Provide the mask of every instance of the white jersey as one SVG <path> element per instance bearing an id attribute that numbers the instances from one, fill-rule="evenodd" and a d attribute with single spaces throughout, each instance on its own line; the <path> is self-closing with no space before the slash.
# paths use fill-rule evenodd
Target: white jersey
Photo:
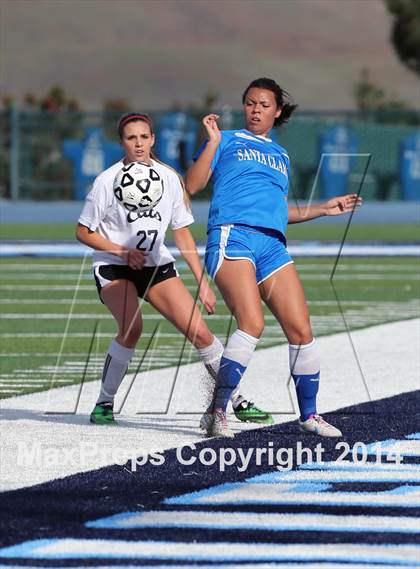
<path id="1" fill-rule="evenodd" d="M 175 260 L 164 244 L 165 234 L 169 224 L 173 230 L 188 226 L 195 220 L 185 204 L 183 189 L 176 173 L 168 167 L 156 161 L 151 162 L 162 178 L 164 186 L 163 196 L 157 206 L 148 211 L 140 213 L 128 212 L 115 198 L 113 190 L 113 182 L 118 171 L 123 167 L 124 163 L 120 161 L 103 172 L 95 179 L 92 189 L 87 197 L 79 219 L 79 223 L 98 233 L 112 242 L 128 248 L 135 248 L 148 253 L 146 259 L 145 266 L 157 266 L 167 264 Z M 126 264 L 120 256 L 107 252 L 95 250 L 93 256 L 93 267 L 105 264 L 113 264 L 122 265 Z"/>

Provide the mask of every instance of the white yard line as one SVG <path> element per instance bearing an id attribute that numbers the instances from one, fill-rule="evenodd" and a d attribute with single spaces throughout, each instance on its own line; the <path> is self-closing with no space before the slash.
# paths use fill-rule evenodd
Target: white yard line
<path id="1" fill-rule="evenodd" d="M 24 274 L 6 272 L 0 275 L 0 282 L 15 280 L 21 281 L 46 281 L 45 288 L 48 289 L 50 280 L 58 281 L 77 282 L 79 275 L 75 273 L 67 274 L 59 274 L 49 275 L 44 272 L 40 273 L 33 273 L 29 272 Z M 392 272 L 365 272 L 343 271 L 339 265 L 333 279 L 343 279 L 353 278 L 371 280 L 385 279 L 383 280 L 402 279 L 401 270 Z M 323 266 L 319 271 L 305 271 L 304 269 L 298 268 L 301 280 L 320 280 L 329 279 L 330 273 Z M 418 272 L 414 266 L 412 271 L 408 271 L 404 266 L 404 280 L 407 276 L 412 279 L 419 277 Z M 181 275 L 182 280 L 187 283 L 191 283 L 196 286 L 196 281 L 194 275 Z M 94 285 L 93 279 L 91 274 L 82 274 L 80 281 L 86 282 L 90 282 Z"/>
<path id="2" fill-rule="evenodd" d="M 69 314 L 67 312 L 63 313 L 7 313 L 1 314 L 1 320 L 17 320 L 24 319 L 28 320 L 49 319 L 59 319 L 61 320 L 69 318 Z M 107 313 L 98 313 L 92 312 L 90 313 L 81 313 L 71 314 L 70 318 L 80 320 L 93 319 L 91 320 L 99 319 L 112 320 L 113 318 L 111 314 Z M 142 314 L 142 320 L 166 320 L 163 316 L 159 314 Z M 211 315 L 211 320 L 230 320 L 232 316 L 228 314 L 226 315 Z M 266 320 L 276 320 L 273 316 L 266 315 Z"/>
<path id="3" fill-rule="evenodd" d="M 4 270 L 14 272 L 18 272 L 22 271 L 27 272 L 32 270 L 37 271 L 41 269 L 46 270 L 56 271 L 56 269 L 70 271 L 79 271 L 81 264 L 59 263 L 54 263 L 44 264 L 36 262 L 29 264 L 24 259 L 16 263 L 1 263 L 2 272 Z M 347 263 L 341 260 L 338 266 L 342 269 L 355 270 L 369 270 L 373 267 L 371 263 Z M 395 269 L 401 269 L 402 266 L 410 266 L 410 263 L 397 264 L 399 263 L 391 264 L 375 263 L 373 266 L 374 270 L 382 270 L 390 268 Z M 303 263 L 301 269 L 318 270 L 322 267 L 324 263 Z M 186 265 L 178 260 L 176 264 L 184 266 Z M 411 266 L 418 266 L 414 260 Z M 87 271 L 92 270 L 90 266 L 85 270 Z"/>
<path id="4" fill-rule="evenodd" d="M 75 271 L 69 272 L 62 271 L 61 268 L 57 268 L 54 274 L 46 274 L 45 270 L 38 270 L 34 271 L 33 268 L 24 272 L 20 271 L 2 270 L 1 277 L 3 279 L 8 279 L 17 278 L 21 280 L 35 279 L 48 280 L 54 279 L 61 280 L 66 279 L 70 280 L 73 279 L 77 281 L 80 275 L 82 279 L 89 279 L 93 280 L 93 275 L 92 270 L 89 266 L 89 269 L 83 269 L 76 272 Z"/>
<path id="5" fill-rule="evenodd" d="M 32 272 L 37 273 L 40 271 L 63 272 L 74 273 L 76 279 L 80 270 L 81 264 L 39 264 L 41 263 L 28 264 L 24 261 L 20 261 L 23 264 L 1 263 L 2 274 L 15 273 L 28 273 Z M 344 262 L 342 258 L 339 262 L 336 270 L 343 271 L 350 271 L 352 274 L 356 271 L 363 271 L 388 272 L 392 270 L 400 272 L 403 268 L 404 272 L 408 270 L 412 270 L 417 272 L 419 268 L 418 261 L 414 260 L 410 263 L 405 262 L 401 264 L 363 263 L 353 263 L 349 264 Z M 317 264 L 300 263 L 298 258 L 297 263 L 299 272 L 325 272 L 325 262 Z M 189 272 L 181 275 L 183 279 L 194 280 L 194 276 Z M 92 274 L 92 270 L 90 266 L 89 268 L 84 270 L 85 274 L 88 276 Z M 186 266 L 178 261 L 177 264 L 178 268 Z"/>
<path id="6" fill-rule="evenodd" d="M 137 378 L 119 416 L 119 425 L 103 427 L 89 425 L 88 418 L 99 389 L 99 382 L 89 382 L 84 385 L 79 397 L 79 386 L 70 386 L 39 393 L 14 397 L 1 402 L 2 415 L 1 432 L 1 470 L 2 490 L 16 489 L 127 460 L 152 450 L 162 450 L 204 440 L 197 426 L 202 403 L 199 389 L 202 370 L 200 363 L 181 367 L 177 376 L 175 367 L 142 372 Z M 417 347 L 420 342 L 420 320 L 416 319 L 377 326 L 353 332 L 350 339 L 345 333 L 319 338 L 318 343 L 322 359 L 322 377 L 318 407 L 322 413 L 345 406 L 382 398 L 418 389 L 420 368 Z M 284 345 L 256 352 L 242 385 L 242 392 L 255 400 L 260 407 L 275 411 L 278 423 L 294 419 L 294 389 L 291 398 L 287 387 L 288 371 L 288 347 Z M 125 399 L 132 377 L 126 378 L 116 402 L 117 409 Z M 245 425 L 232 420 L 235 431 L 254 429 L 256 425 Z M 174 383 L 175 387 L 168 414 L 164 412 Z M 351 340 L 357 353 L 358 363 L 353 352 Z"/>
<path id="7" fill-rule="evenodd" d="M 75 288 L 75 285 L 52 285 L 48 284 L 44 285 L 14 285 L 0 285 L 0 290 L 17 291 L 39 291 L 43 292 L 56 291 L 70 291 L 74 292 Z M 95 291 L 95 286 L 93 282 L 92 284 L 88 285 L 81 285 L 78 287 L 78 291 Z"/>
<path id="8" fill-rule="evenodd" d="M 47 338 L 49 337 L 53 338 L 57 338 L 57 333 L 1 333 L 0 338 Z M 87 337 L 92 338 L 92 332 L 87 333 L 81 332 L 79 333 L 67 333 L 67 337 Z M 176 338 L 174 337 L 180 338 L 179 333 L 163 333 L 159 333 L 159 337 Z M 95 337 L 102 337 L 106 338 L 111 337 L 115 337 L 115 331 L 108 333 L 97 333 Z M 153 333 L 142 332 L 142 338 L 149 337 L 153 335 Z M 48 354 L 56 357 L 58 353 L 52 353 Z M 11 354 L 0 354 L 4 356 L 8 356 Z"/>
<path id="9" fill-rule="evenodd" d="M 0 305 L 37 305 L 43 304 L 44 305 L 57 305 L 61 304 L 68 305 L 73 301 L 72 297 L 67 299 L 0 299 Z M 92 305 L 92 299 L 87 299 L 83 300 L 78 298 L 77 305 Z M 45 290 L 48 292 L 48 289 Z"/>
<path id="10" fill-rule="evenodd" d="M 418 299 L 411 299 L 406 301 L 376 301 L 378 302 L 367 300 L 342 300 L 339 304 L 349 306 L 371 306 L 380 308 L 381 307 L 401 307 L 407 304 L 419 304 L 420 302 Z M 71 303 L 72 298 L 48 299 L 12 299 L 4 298 L 0 300 L 0 304 L 33 305 L 43 304 L 48 305 L 63 304 L 67 305 Z M 307 303 L 312 306 L 337 306 L 337 300 L 307 300 Z M 87 299 L 83 300 L 78 300 L 76 304 L 88 305 L 92 305 L 92 299 Z"/>
<path id="11" fill-rule="evenodd" d="M 26 305 L 36 305 L 43 304 L 47 305 L 64 304 L 66 305 L 71 303 L 72 298 L 49 299 L 18 299 L 4 298 L 0 300 L 0 305 L 14 304 L 19 305 L 25 304 Z M 413 299 L 406 301 L 383 301 L 355 300 L 345 300 L 341 301 L 341 305 L 358 306 L 372 306 L 379 307 L 383 306 L 390 307 L 399 307 L 408 303 L 419 304 L 419 300 L 415 299 Z M 313 306 L 337 306 L 337 300 L 310 300 L 306 302 Z M 84 300 L 78 300 L 76 304 L 81 304 L 92 305 L 92 299 L 86 299 Z"/>
<path id="12" fill-rule="evenodd" d="M 85 246 L 74 242 L 64 243 L 41 242 L 11 243 L 0 243 L 0 256 L 5 257 L 27 255 L 36 255 L 44 257 L 86 257 L 92 255 L 92 250 Z M 420 245 L 410 243 L 406 244 L 392 243 L 387 244 L 351 243 L 345 243 L 341 251 L 343 257 L 377 256 L 382 257 L 392 256 L 417 257 L 420 253 Z M 342 244 L 338 242 L 291 243 L 288 247 L 289 253 L 295 257 L 311 257 L 315 255 L 319 257 L 336 257 Z M 177 258 L 180 250 L 173 246 L 169 246 L 167 250 Z M 205 249 L 204 245 L 198 245 L 197 250 L 200 256 L 204 255 Z"/>
<path id="13" fill-rule="evenodd" d="M 346 310 L 346 319 L 357 317 L 367 325 L 366 318 L 368 310 L 370 315 L 377 314 L 379 319 L 383 320 L 383 312 L 387 312 L 391 309 L 397 309 L 403 311 L 409 308 L 409 314 L 402 317 L 417 316 L 419 303 L 414 301 L 411 301 L 400 304 L 380 305 L 373 304 L 365 308 L 363 312 L 359 310 Z M 47 313 L 5 313 L 1 315 L 1 320 L 31 320 L 35 321 L 39 319 L 48 320 L 63 320 L 69 317 L 67 313 L 45 312 Z M 107 313 L 92 312 L 90 313 L 75 313 L 71 315 L 71 320 L 96 320 L 112 320 L 111 314 Z M 227 321 L 232 318 L 230 314 L 214 314 L 210 316 L 203 315 L 204 319 L 211 321 Z M 157 313 L 153 314 L 142 314 L 142 320 L 166 320 L 162 315 Z M 314 315 L 311 319 L 324 318 L 335 319 L 342 322 L 342 318 L 340 314 Z M 275 317 L 267 313 L 264 317 L 266 322 L 275 321 Z M 1 333 L 0 337 L 7 337 L 5 333 Z M 67 333 L 67 336 L 71 336 L 75 333 Z M 333 304 L 337 307 L 337 301 Z M 340 305 L 345 305 L 345 303 L 340 303 Z M 401 312 L 397 315 L 401 317 Z M 18 335 L 12 334 L 13 337 Z"/>

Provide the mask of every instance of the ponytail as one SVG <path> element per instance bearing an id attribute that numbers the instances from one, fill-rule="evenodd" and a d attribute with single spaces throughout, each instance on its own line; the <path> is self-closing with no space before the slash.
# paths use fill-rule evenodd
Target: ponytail
<path id="1" fill-rule="evenodd" d="M 287 123 L 290 117 L 295 110 L 298 106 L 299 105 L 295 104 L 286 102 L 282 105 L 281 110 L 281 115 L 277 118 L 275 119 L 274 123 L 274 127 L 280 127 L 281 125 L 282 124 Z M 283 89 L 283 94 L 287 97 L 289 97 L 289 94 L 285 91 Z"/>

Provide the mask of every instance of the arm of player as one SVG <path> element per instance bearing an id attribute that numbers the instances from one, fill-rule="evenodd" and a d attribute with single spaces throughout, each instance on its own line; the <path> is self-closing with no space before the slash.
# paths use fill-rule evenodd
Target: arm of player
<path id="1" fill-rule="evenodd" d="M 188 227 L 184 227 L 173 231 L 174 241 L 182 256 L 190 268 L 199 286 L 199 297 L 205 308 L 208 314 L 214 314 L 216 306 L 216 297 L 213 291 L 210 287 L 209 283 L 206 277 L 203 273 L 203 269 L 196 247 L 194 239 Z"/>
<path id="2" fill-rule="evenodd" d="M 141 269 L 144 265 L 147 253 L 136 249 L 128 249 L 118 244 L 114 243 L 100 235 L 98 233 L 79 223 L 76 229 L 76 238 L 82 243 L 96 250 L 107 252 L 111 253 L 120 257 L 125 261 L 125 263 L 133 269 Z"/>
<path id="3" fill-rule="evenodd" d="M 202 122 L 206 129 L 208 137 L 207 143 L 197 160 L 191 165 L 186 174 L 186 181 L 185 179 L 186 188 L 189 194 L 193 195 L 205 188 L 212 174 L 211 164 L 221 140 L 221 133 L 217 124 L 218 115 L 214 114 L 204 116 Z"/>
<path id="4" fill-rule="evenodd" d="M 355 194 L 349 194 L 335 197 L 327 201 L 319 204 L 305 205 L 298 207 L 289 205 L 288 210 L 288 223 L 290 224 L 303 222 L 324 216 L 336 216 L 352 212 L 357 207 L 362 206 L 362 198 Z"/>

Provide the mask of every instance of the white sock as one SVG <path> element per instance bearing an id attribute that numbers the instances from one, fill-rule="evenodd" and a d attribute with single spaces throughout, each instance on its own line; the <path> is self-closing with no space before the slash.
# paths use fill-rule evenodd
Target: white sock
<path id="1" fill-rule="evenodd" d="M 259 340 L 241 330 L 237 330 L 231 337 L 227 345 L 228 350 L 225 351 L 224 356 L 235 361 L 239 361 L 243 365 L 247 367 Z M 240 394 L 240 382 L 237 387 L 233 391 L 231 397 L 233 408 L 236 409 L 246 398 Z"/>
<path id="2" fill-rule="evenodd" d="M 302 345 L 297 345 L 289 344 L 289 366 L 292 374 L 297 375 L 313 374 L 320 371 L 320 359 L 315 340 L 314 338 L 310 343 Z"/>
<path id="3" fill-rule="evenodd" d="M 215 379 L 217 376 L 220 364 L 220 360 L 223 353 L 224 348 L 222 344 L 218 338 L 214 336 L 212 344 L 204 348 L 198 348 L 197 351 L 210 375 Z"/>
<path id="4" fill-rule="evenodd" d="M 214 405 L 215 409 L 219 408 L 225 411 L 228 403 L 231 398 L 233 391 L 237 388 L 254 352 L 259 339 L 252 336 L 238 329 L 231 336 L 228 341 L 222 357 L 219 371 L 217 379 L 217 390 Z"/>
<path id="5" fill-rule="evenodd" d="M 316 404 L 319 385 L 320 371 L 320 359 L 314 339 L 311 342 L 305 345 L 289 345 L 289 361 L 291 373 L 295 384 L 296 392 L 300 413 L 300 420 L 305 421 L 312 415 L 316 414 L 317 406 Z"/>
<path id="6" fill-rule="evenodd" d="M 121 345 L 114 339 L 110 344 L 105 362 L 103 371 L 101 388 L 97 404 L 107 402 L 113 403 L 115 395 L 127 371 L 130 362 L 134 354 L 135 350 L 134 348 L 127 348 Z"/>
<path id="7" fill-rule="evenodd" d="M 242 366 L 247 367 L 259 341 L 259 339 L 252 336 L 239 329 L 238 328 L 231 336 L 228 341 L 225 349 L 223 353 L 224 358 L 237 362 Z"/>
<path id="8" fill-rule="evenodd" d="M 247 354 L 245 358 L 246 364 L 247 366 L 257 345 L 259 339 L 246 333 L 241 330 L 236 330 L 230 338 L 228 344 L 230 349 L 232 346 L 232 352 L 229 351 L 228 353 L 234 354 L 233 350 L 240 348 L 240 346 L 248 346 L 244 349 Z M 240 394 L 240 382 L 232 392 L 231 399 L 233 408 L 236 409 L 242 402 L 247 400 L 244 396 Z M 231 358 L 225 353 L 225 357 Z M 239 357 L 242 359 L 243 355 Z"/>
<path id="9" fill-rule="evenodd" d="M 248 401 L 245 397 L 240 394 L 240 383 L 233 391 L 231 397 L 232 405 L 234 409 L 235 409 L 240 406 L 240 404 L 244 401 Z"/>
<path id="10" fill-rule="evenodd" d="M 255 338 L 244 332 L 238 329 L 234 334 L 238 333 L 237 337 L 232 336 L 234 343 L 234 348 L 238 343 L 238 339 L 243 338 L 243 342 L 248 341 L 247 355 L 242 361 L 238 360 L 240 363 L 245 362 L 243 365 L 248 366 L 249 362 L 258 343 L 259 339 Z M 240 394 L 240 382 L 237 387 L 233 391 L 231 397 L 232 405 L 235 410 L 243 401 L 248 401 L 245 397 Z"/>

